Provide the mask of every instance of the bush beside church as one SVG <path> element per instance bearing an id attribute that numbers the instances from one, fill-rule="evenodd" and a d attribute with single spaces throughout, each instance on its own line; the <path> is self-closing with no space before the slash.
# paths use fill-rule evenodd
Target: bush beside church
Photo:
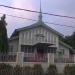
<path id="1" fill-rule="evenodd" d="M 34 64 L 34 66 L 32 67 L 28 66 L 22 67 L 18 65 L 15 66 L 15 67 L 5 64 L 0 64 L 0 75 L 58 75 L 58 73 L 56 65 L 49 65 L 49 67 L 47 69 L 46 74 L 44 71 L 41 65 L 39 64 Z M 63 75 L 75 75 L 75 65 L 66 65 L 63 72 Z"/>

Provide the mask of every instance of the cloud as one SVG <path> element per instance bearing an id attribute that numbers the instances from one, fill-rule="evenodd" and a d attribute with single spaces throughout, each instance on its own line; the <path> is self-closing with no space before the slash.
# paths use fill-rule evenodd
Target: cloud
<path id="1" fill-rule="evenodd" d="M 31 2 L 32 1 L 28 2 L 27 0 L 12 0 L 12 5 L 11 6 L 20 8 L 32 10 L 36 9 Z M 15 16 L 16 15 L 28 17 L 32 17 L 33 15 L 33 14 L 25 11 L 15 10 L 14 11 Z"/>
<path id="2" fill-rule="evenodd" d="M 26 26 L 30 24 L 31 24 L 32 21 L 25 20 L 13 17 L 7 15 L 6 20 L 8 24 L 7 27 L 8 32 L 8 36 L 10 36 L 15 29 Z M 36 9 L 32 3 L 32 2 L 33 1 L 29 0 L 29 2 L 26 0 L 11 0 L 11 4 L 9 0 L 8 5 L 6 1 L 3 5 L 6 5 L 19 8 L 27 9 L 31 10 L 35 10 Z M 33 18 L 35 15 L 36 14 L 25 11 L 15 10 L 7 8 L 1 7 L 0 8 L 0 12 L 3 13 L 16 16 L 27 18 Z M 4 2 L 2 1 L 1 1 L 2 3 Z M 0 16 L 2 16 L 1 14 Z"/>
<path id="3" fill-rule="evenodd" d="M 74 16 L 75 16 L 75 9 L 74 11 L 75 7 L 74 9 L 75 5 L 75 0 L 42 0 L 42 12 L 52 13 L 61 15 Z M 40 0 L 0 0 L 0 4 L 7 5 L 15 7 L 27 9 L 39 11 L 39 4 Z M 21 27 L 28 26 L 26 25 L 31 25 L 33 22 L 34 24 L 34 22 L 27 20 L 25 20 L 21 19 L 8 16 L 7 16 L 6 20 L 8 24 L 7 29 L 8 29 L 8 33 L 9 37 L 11 34 L 14 30 L 15 29 Z M 1 7 L 0 8 L 0 12 L 12 15 L 16 16 L 14 15 L 26 18 L 37 19 L 38 15 L 38 14 L 25 11 L 14 10 Z M 47 15 L 43 15 L 43 20 L 48 22 L 52 22 L 62 24 L 70 25 L 74 26 L 75 24 L 75 20 L 63 18 L 56 17 Z M 71 34 L 75 29 L 63 27 L 51 25 L 51 27 L 55 28 L 56 30 L 66 35 Z M 1 14 L 0 16 L 2 16 Z"/>

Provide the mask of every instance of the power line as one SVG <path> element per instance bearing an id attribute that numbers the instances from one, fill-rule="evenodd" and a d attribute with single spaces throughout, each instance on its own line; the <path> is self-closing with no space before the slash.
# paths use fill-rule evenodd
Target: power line
<path id="1" fill-rule="evenodd" d="M 59 24 L 55 23 L 45 22 L 46 23 L 55 25 L 62 26 L 73 28 L 75 28 L 74 26 L 69 26 L 71 25 L 67 26 L 69 25 Z"/>
<path id="2" fill-rule="evenodd" d="M 37 13 L 41 13 L 41 12 L 29 10 L 20 8 L 13 7 L 4 5 L 0 5 L 0 6 L 13 9 L 21 10 L 31 12 Z M 67 16 L 59 15 L 47 13 L 43 13 L 42 11 L 42 14 L 50 15 L 55 16 L 62 17 L 66 18 L 75 19 L 75 17 Z"/>
<path id="3" fill-rule="evenodd" d="M 25 18 L 17 16 L 7 14 L 5 15 L 17 18 L 29 20 L 33 21 L 37 21 L 38 20 L 28 19 L 30 18 Z M 75 28 L 74 26 L 69 26 L 71 25 L 68 26 L 68 25 L 56 24 L 56 23 L 44 22 L 44 23 L 56 25 L 60 26 L 70 27 L 71 28 Z M 4 14 L 5 13 L 0 13 L 0 14 Z"/>
<path id="4" fill-rule="evenodd" d="M 17 18 L 24 19 L 28 20 L 37 21 L 37 20 L 30 19 L 17 16 L 7 14 L 5 15 Z M 5 13 L 0 13 L 0 14 L 4 14 Z"/>

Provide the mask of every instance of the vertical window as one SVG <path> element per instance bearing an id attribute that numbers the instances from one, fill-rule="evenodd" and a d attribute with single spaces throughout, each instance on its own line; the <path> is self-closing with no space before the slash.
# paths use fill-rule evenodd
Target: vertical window
<path id="1" fill-rule="evenodd" d="M 56 36 L 54 36 L 54 44 L 56 44 Z"/>
<path id="2" fill-rule="evenodd" d="M 29 42 L 31 45 L 31 30 L 29 33 Z"/>
<path id="3" fill-rule="evenodd" d="M 49 43 L 50 41 L 50 33 L 48 31 L 47 37 Z"/>
<path id="4" fill-rule="evenodd" d="M 51 42 L 53 45 L 53 34 L 51 34 Z"/>
<path id="5" fill-rule="evenodd" d="M 34 34 L 34 28 L 32 31 L 33 35 L 32 36 L 32 42 L 33 44 L 35 39 Z"/>
<path id="6" fill-rule="evenodd" d="M 26 42 L 27 44 L 28 32 L 26 32 L 26 33 L 26 37 L 25 35 L 26 39 L 25 38 Z"/>
<path id="7" fill-rule="evenodd" d="M 45 31 L 45 36 L 46 34 L 45 41 L 46 43 L 47 41 L 47 31 Z"/>
<path id="8" fill-rule="evenodd" d="M 24 40 L 24 33 L 22 33 L 21 41 L 23 44 Z"/>
<path id="9" fill-rule="evenodd" d="M 21 51 L 24 52 L 24 46 L 21 46 Z"/>
<path id="10" fill-rule="evenodd" d="M 49 40 L 51 44 L 51 33 L 49 33 Z"/>
<path id="11" fill-rule="evenodd" d="M 38 40 L 37 33 L 38 35 L 38 30 L 36 28 L 36 36 L 35 34 L 36 42 Z"/>
<path id="12" fill-rule="evenodd" d="M 25 47 L 24 52 L 27 53 L 28 51 L 27 52 L 27 47 Z"/>
<path id="13" fill-rule="evenodd" d="M 31 40 L 31 32 L 30 30 L 29 37 Z"/>
<path id="14" fill-rule="evenodd" d="M 47 39 L 46 42 L 48 42 L 48 32 L 46 30 L 46 35 Z"/>
<path id="15" fill-rule="evenodd" d="M 64 49 L 60 49 L 59 54 L 59 56 L 63 56 L 64 54 Z"/>
<path id="16" fill-rule="evenodd" d="M 22 33 L 22 39 L 24 39 L 24 33 Z"/>
<path id="17" fill-rule="evenodd" d="M 27 30 L 27 39 L 29 39 L 29 32 Z"/>

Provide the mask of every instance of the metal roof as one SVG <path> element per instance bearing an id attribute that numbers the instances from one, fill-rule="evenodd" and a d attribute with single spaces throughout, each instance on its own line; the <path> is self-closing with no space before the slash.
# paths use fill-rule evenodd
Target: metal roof
<path id="1" fill-rule="evenodd" d="M 57 31 L 53 29 L 47 25 L 43 22 L 41 21 L 39 21 L 35 23 L 29 26 L 28 26 L 21 28 L 15 30 L 12 35 L 13 36 L 17 34 L 18 34 L 18 32 L 29 29 L 35 28 L 39 26 L 45 27 L 46 28 L 54 33 L 59 36 L 63 37 L 63 35 Z"/>

